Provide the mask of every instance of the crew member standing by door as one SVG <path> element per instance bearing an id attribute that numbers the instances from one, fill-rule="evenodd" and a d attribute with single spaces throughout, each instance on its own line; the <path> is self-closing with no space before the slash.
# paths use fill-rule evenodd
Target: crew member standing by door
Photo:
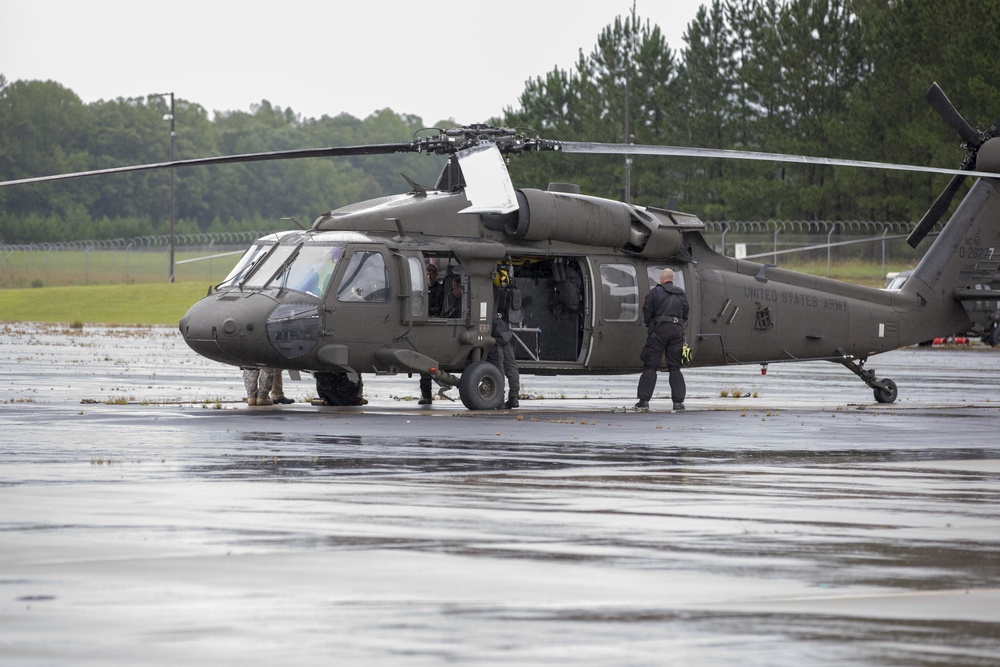
<path id="1" fill-rule="evenodd" d="M 684 290 L 673 283 L 674 273 L 672 269 L 666 268 L 661 271 L 659 284 L 649 291 L 643 306 L 643 317 L 648 333 L 645 345 L 640 355 L 644 368 L 639 380 L 637 391 L 638 402 L 634 405 L 637 410 L 648 410 L 657 380 L 657 371 L 661 358 L 665 357 L 674 411 L 685 410 L 686 385 L 681 371 L 682 353 L 685 340 L 685 327 L 688 318 L 689 304 Z"/>
<path id="2" fill-rule="evenodd" d="M 519 372 L 514 349 L 512 327 L 519 326 L 523 321 L 523 315 L 520 292 L 511 283 L 510 275 L 506 269 L 498 267 L 494 279 L 494 300 L 495 310 L 492 335 L 497 341 L 486 358 L 503 372 L 507 380 L 508 398 L 504 405 L 506 409 L 518 408 L 520 391 Z"/>

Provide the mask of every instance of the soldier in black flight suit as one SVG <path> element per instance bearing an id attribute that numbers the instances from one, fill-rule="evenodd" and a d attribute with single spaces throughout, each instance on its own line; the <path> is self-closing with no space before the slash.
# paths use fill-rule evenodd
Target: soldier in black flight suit
<path id="1" fill-rule="evenodd" d="M 665 356 L 674 411 L 685 410 L 686 385 L 681 370 L 682 352 L 685 340 L 685 327 L 688 318 L 689 304 L 683 289 L 673 284 L 674 273 L 672 269 L 666 268 L 661 271 L 659 283 L 648 293 L 643 306 L 643 318 L 648 331 L 646 343 L 640 355 L 644 368 L 638 383 L 636 410 L 647 410 L 657 382 L 657 369 L 661 359 Z"/>
<path id="2" fill-rule="evenodd" d="M 519 290 L 511 284 L 510 275 L 506 269 L 498 267 L 494 280 L 494 304 L 495 308 L 492 335 L 497 342 L 487 355 L 487 360 L 497 366 L 504 374 L 507 380 L 508 398 L 503 407 L 507 409 L 518 408 L 520 387 L 518 366 L 515 356 L 511 326 L 518 326 L 524 317 L 521 308 L 521 296 Z"/>
<path id="3" fill-rule="evenodd" d="M 444 286 L 439 280 L 438 268 L 435 264 L 428 262 L 426 266 L 428 289 L 428 317 L 441 317 L 444 297 Z M 432 405 L 432 379 L 429 374 L 421 373 L 419 382 L 421 397 L 417 402 L 421 405 Z"/>

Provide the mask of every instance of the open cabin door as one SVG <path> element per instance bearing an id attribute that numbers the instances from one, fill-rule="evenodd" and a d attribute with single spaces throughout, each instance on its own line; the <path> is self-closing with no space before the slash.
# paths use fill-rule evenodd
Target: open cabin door
<path id="1" fill-rule="evenodd" d="M 572 368 L 582 366 L 586 348 L 589 344 L 591 329 L 589 325 L 588 298 L 589 280 L 587 263 L 583 257 L 539 257 L 513 256 L 510 263 L 513 267 L 512 286 L 520 292 L 523 316 L 520 322 L 512 321 L 511 326 L 515 337 L 514 344 L 519 366 L 526 369 L 556 367 Z"/>

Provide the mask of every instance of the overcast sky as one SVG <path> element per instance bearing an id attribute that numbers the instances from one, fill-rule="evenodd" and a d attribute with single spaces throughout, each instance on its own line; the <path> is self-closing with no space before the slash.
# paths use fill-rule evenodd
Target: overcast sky
<path id="1" fill-rule="evenodd" d="M 168 92 L 213 111 L 246 110 L 263 99 L 312 119 L 344 112 L 362 118 L 381 108 L 420 116 L 427 125 L 450 117 L 463 124 L 481 122 L 517 104 L 526 81 L 559 67 L 572 70 L 581 49 L 589 55 L 602 29 L 631 11 L 633 0 L 509 0 L 497 2 L 467 1 L 429 4 L 405 0 L 357 2 L 301 0 L 243 0 L 239 2 L 175 0 L 156 2 L 129 0 L 0 0 L 0 72 L 9 80 L 54 80 L 75 92 L 85 102 Z M 639 17 L 659 26 L 671 48 L 678 52 L 683 48 L 682 34 L 704 0 L 634 0 Z"/>

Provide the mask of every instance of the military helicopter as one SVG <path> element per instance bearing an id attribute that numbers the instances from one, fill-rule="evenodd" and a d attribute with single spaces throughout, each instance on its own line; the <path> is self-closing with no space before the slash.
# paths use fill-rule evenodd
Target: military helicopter
<path id="1" fill-rule="evenodd" d="M 986 132 L 972 128 L 935 83 L 926 94 L 929 102 L 961 137 L 967 154 L 958 170 L 777 154 L 646 145 L 564 142 L 528 136 L 513 129 L 476 125 L 434 131 L 411 142 L 286 151 L 183 160 L 5 182 L 0 186 L 129 171 L 253 161 L 416 152 L 450 156 L 436 184 L 430 188 L 408 180 L 409 192 L 345 206 L 320 215 L 309 229 L 276 232 L 254 241 L 227 278 L 189 309 L 178 325 L 186 343 L 198 354 L 225 364 L 309 371 L 341 380 L 330 402 L 352 404 L 363 374 L 422 374 L 449 388 L 457 386 L 464 406 L 474 410 L 496 409 L 502 405 L 504 377 L 488 362 L 495 283 L 505 275 L 522 293 L 523 318 L 514 328 L 521 373 L 551 375 L 636 373 L 642 369 L 638 356 L 646 337 L 640 306 L 664 267 L 673 269 L 691 304 L 686 338 L 694 356 L 690 367 L 824 360 L 841 364 L 872 389 L 877 403 L 892 403 L 898 396 L 896 383 L 864 367 L 870 356 L 970 328 L 969 301 L 1000 298 L 1000 290 L 973 288 L 996 282 L 1000 260 L 1000 118 Z M 710 248 L 703 235 L 705 225 L 696 216 L 665 207 L 641 206 L 585 195 L 572 184 L 551 184 L 547 190 L 513 188 L 504 161 L 509 155 L 539 152 L 714 157 L 945 173 L 954 177 L 907 239 L 914 249 L 938 222 L 966 177 L 979 177 L 900 290 L 868 288 L 721 255 Z M 455 306 L 450 314 L 429 311 L 426 264 L 436 265 Z"/>

